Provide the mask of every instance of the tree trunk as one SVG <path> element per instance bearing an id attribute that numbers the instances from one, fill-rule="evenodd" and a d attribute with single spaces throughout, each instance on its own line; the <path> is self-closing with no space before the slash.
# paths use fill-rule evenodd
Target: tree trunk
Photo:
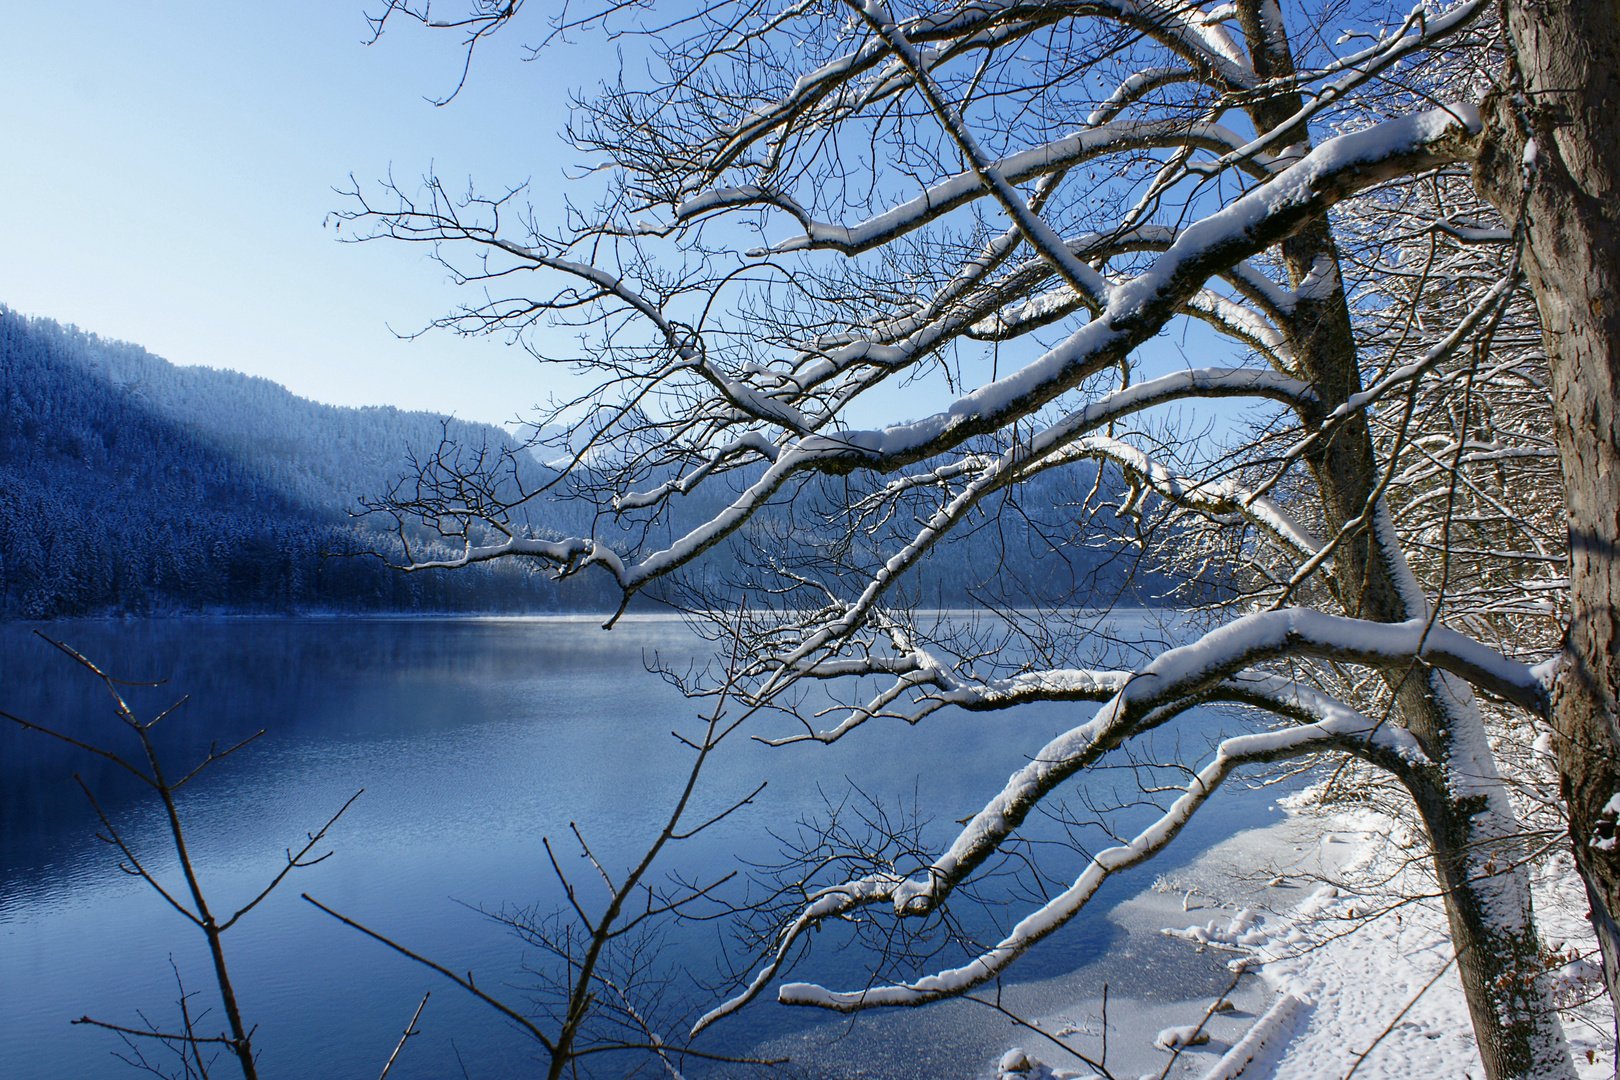
<path id="1" fill-rule="evenodd" d="M 1402 776 L 1428 837 L 1482 1063 L 1489 1079 L 1572 1077 L 1573 1068 L 1544 977 L 1536 963 L 1539 947 L 1522 856 L 1523 839 L 1485 742 L 1483 721 L 1468 685 L 1430 668 L 1385 673 L 1399 704 L 1401 722 L 1422 744 L 1433 763 Z M 1395 623 L 1427 614 L 1428 601 L 1412 576 L 1382 503 L 1371 504 L 1381 471 L 1365 415 L 1356 412 L 1305 457 L 1320 497 L 1327 536 L 1336 535 L 1352 521 L 1361 521 L 1333 554 L 1334 593 L 1347 616 Z M 1317 393 L 1316 407 L 1299 418 L 1308 430 L 1362 389 L 1359 358 L 1330 222 L 1319 218 L 1282 242 L 1281 255 L 1295 289 L 1309 276 L 1332 279 L 1338 286 L 1300 299 L 1284 325 L 1299 371 Z M 1276 0 L 1243 0 L 1237 10 L 1257 75 L 1280 80 L 1295 73 Z M 1248 108 L 1257 131 L 1273 130 L 1299 111 L 1304 100 L 1295 92 L 1268 95 Z"/>
<path id="2" fill-rule="evenodd" d="M 1620 947 L 1614 918 L 1620 913 L 1620 855 L 1615 837 L 1616 810 L 1620 810 L 1620 735 L 1616 712 L 1620 691 L 1620 565 L 1615 548 L 1620 536 L 1620 208 L 1620 4 L 1613 0 L 1505 0 L 1503 15 L 1510 51 L 1507 89 L 1488 98 L 1476 180 L 1506 221 L 1522 223 L 1526 240 L 1525 268 L 1539 308 L 1550 371 L 1569 534 L 1570 624 L 1552 703 L 1557 755 L 1576 863 L 1585 877 L 1611 998 L 1620 1003 Z"/>

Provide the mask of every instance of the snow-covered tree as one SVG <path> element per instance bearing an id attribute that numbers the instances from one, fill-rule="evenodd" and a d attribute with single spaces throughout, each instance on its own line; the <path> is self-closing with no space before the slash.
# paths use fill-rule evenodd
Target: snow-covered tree
<path id="1" fill-rule="evenodd" d="M 1614 481 L 1620 461 L 1620 204 L 1620 143 L 1613 106 L 1620 97 L 1620 10 L 1612 3 L 1572 0 L 1562 3 L 1505 0 L 1500 19 L 1510 55 L 1500 82 L 1485 101 L 1484 138 L 1475 159 L 1479 186 L 1504 216 L 1519 223 L 1526 237 L 1526 274 L 1536 297 L 1549 369 L 1569 539 L 1570 619 L 1553 696 L 1554 743 L 1574 854 L 1586 882 L 1611 999 L 1620 1002 L 1620 849 L 1614 837 L 1620 806 L 1620 623 L 1620 486 Z"/>
<path id="2" fill-rule="evenodd" d="M 856 688 L 838 716 L 804 718 L 803 738 L 835 741 L 876 715 L 923 719 L 945 705 L 990 712 L 1036 701 L 1097 701 L 1095 716 L 1040 748 L 942 852 L 807 889 L 727 1013 L 770 984 L 809 928 L 860 911 L 923 920 L 987 867 L 1044 799 L 1188 708 L 1221 701 L 1248 707 L 1253 730 L 1225 740 L 1153 825 L 1092 863 L 980 955 L 953 969 L 854 990 L 786 983 L 781 1000 L 845 1011 L 926 1002 L 980 986 L 1081 910 L 1104 879 L 1159 852 L 1235 768 L 1334 752 L 1393 779 L 1428 839 L 1487 1076 L 1566 1076 L 1572 1068 L 1549 997 L 1525 876 L 1528 847 L 1492 752 L 1485 714 L 1547 720 L 1556 654 L 1567 559 L 1554 446 L 1559 356 L 1536 339 L 1524 278 L 1547 313 L 1540 226 L 1528 222 L 1538 159 L 1512 112 L 1523 88 L 1514 63 L 1536 13 L 1481 0 L 1393 13 L 1380 5 L 978 0 L 898 7 L 879 0 L 743 0 L 699 6 L 621 6 L 552 28 L 552 44 L 596 27 L 627 35 L 634 70 L 581 104 L 570 135 L 592 177 L 610 176 L 599 203 L 552 224 L 525 213 L 520 194 L 455 196 L 435 180 L 351 208 L 379 236 L 426 243 L 484 298 L 441 322 L 464 333 L 507 333 L 555 357 L 554 323 L 577 327 L 588 394 L 562 407 L 580 491 L 603 504 L 597 532 L 556 542 L 455 498 L 399 505 L 471 539 L 452 566 L 517 556 L 611 575 L 626 595 L 699 570 L 713 550 L 746 537 L 754 569 L 734 582 L 752 605 L 738 630 L 754 648 L 743 696 L 793 710 L 790 688 L 806 679 Z M 1126 669 L 1087 666 L 1086 622 L 1047 612 L 1007 664 L 911 616 L 906 576 L 952 536 L 1018 512 L 1019 491 L 1067 472 L 1081 476 L 1067 521 L 1031 518 L 1029 531 L 1059 546 L 1127 543 L 1209 615 L 1208 632 Z M 517 15 L 518 3 L 476 3 L 458 20 L 397 3 L 380 15 L 461 27 L 469 50 Z M 1152 340 L 1186 319 L 1203 323 L 1196 363 L 1165 371 Z M 1469 176 L 1516 137 L 1522 151 L 1477 198 Z M 1114 476 L 1128 486 L 1123 533 L 1095 511 Z M 1187 419 L 1191 403 L 1248 404 L 1242 423 Z M 683 501 L 719 489 L 723 506 L 691 525 Z M 703 607 L 726 605 L 713 575 L 696 583 Z"/>

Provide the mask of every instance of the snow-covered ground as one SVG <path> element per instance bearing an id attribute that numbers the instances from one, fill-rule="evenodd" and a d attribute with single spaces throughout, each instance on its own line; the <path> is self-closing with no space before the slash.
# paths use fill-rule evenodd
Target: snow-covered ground
<path id="1" fill-rule="evenodd" d="M 1107 1057 L 1103 1060 L 1101 999 L 1087 998 L 1037 1021 L 1037 1026 L 1120 1077 L 1292 1080 L 1431 1078 L 1484 1077 L 1431 874 L 1402 826 L 1367 811 L 1332 816 L 1289 816 L 1276 825 L 1236 835 L 1150 890 L 1118 906 L 1109 917 L 1134 934 L 1156 929 L 1194 949 L 1221 951 L 1252 974 L 1237 980 L 1225 1006 L 1212 1010 L 1216 998 L 1153 1006 L 1118 998 L 1109 1003 Z M 1597 991 L 1595 966 L 1574 956 L 1592 952 L 1584 896 L 1565 856 L 1555 856 L 1535 878 L 1535 903 L 1553 973 L 1571 999 Z M 1006 1080 L 1093 1077 L 1097 1069 L 1026 1028 L 995 1070 Z M 1612 1077 L 1612 1028 L 1605 1030 L 1607 1001 L 1566 1013 L 1565 1026 L 1582 1080 Z M 1174 1050 L 1197 1031 L 1197 1044 Z"/>

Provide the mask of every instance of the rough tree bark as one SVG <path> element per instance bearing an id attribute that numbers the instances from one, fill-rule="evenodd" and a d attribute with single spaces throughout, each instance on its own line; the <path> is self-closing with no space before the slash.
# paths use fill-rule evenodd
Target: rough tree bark
<path id="1" fill-rule="evenodd" d="M 1484 772 L 1494 773 L 1474 744 L 1483 738 L 1482 718 L 1468 686 L 1437 670 L 1405 668 L 1382 673 L 1398 703 L 1403 725 L 1416 736 L 1435 765 L 1401 774 L 1430 840 L 1460 973 L 1486 1074 L 1491 1080 L 1559 1074 L 1568 1066 L 1558 1026 L 1524 976 L 1535 968 L 1540 943 L 1521 876 L 1509 868 L 1521 863 L 1511 811 L 1487 791 Z M 1377 493 L 1381 471 L 1365 413 L 1355 412 L 1305 457 L 1321 499 L 1327 534 L 1350 533 L 1335 551 L 1333 583 L 1346 616 L 1393 623 L 1428 616 L 1428 602 L 1412 578 L 1403 552 L 1379 519 L 1386 512 Z M 1326 417 L 1363 389 L 1357 347 L 1330 222 L 1318 217 L 1281 244 L 1282 259 L 1299 300 L 1285 327 L 1300 371 L 1317 393 L 1316 409 L 1299 417 L 1306 431 L 1320 428 Z M 1275 0 L 1246 0 L 1238 5 L 1239 20 L 1257 76 L 1279 80 L 1294 76 L 1295 66 Z M 1305 105 L 1299 93 L 1273 93 L 1250 108 L 1257 130 L 1275 130 Z M 1331 286 L 1316 290 L 1301 288 L 1312 277 Z"/>
<path id="2" fill-rule="evenodd" d="M 1570 625 L 1553 698 L 1552 721 L 1575 858 L 1585 879 L 1611 998 L 1620 1003 L 1620 855 L 1615 837 L 1620 800 L 1620 651 L 1620 415 L 1620 90 L 1620 4 L 1613 0 L 1507 0 L 1502 12 L 1510 54 L 1505 86 L 1488 99 L 1476 179 L 1504 218 L 1524 228 L 1526 271 L 1538 304 L 1551 377 L 1569 533 Z"/>

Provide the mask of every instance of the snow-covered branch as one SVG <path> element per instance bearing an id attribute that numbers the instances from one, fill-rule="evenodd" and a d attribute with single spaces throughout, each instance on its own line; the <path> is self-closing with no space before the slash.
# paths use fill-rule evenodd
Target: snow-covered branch
<path id="1" fill-rule="evenodd" d="M 1168 121 L 1120 122 L 1083 130 L 1077 134 L 983 165 L 1012 185 L 1108 156 L 1135 151 L 1185 147 L 1225 152 L 1242 145 L 1236 134 L 1221 125 Z M 852 255 L 879 247 L 989 193 L 982 174 L 969 170 L 957 174 L 877 216 L 852 225 L 838 225 L 801 218 L 805 234 L 758 250 L 759 255 L 805 250 L 829 249 Z M 682 221 L 718 211 L 761 205 L 781 205 L 782 197 L 755 186 L 714 190 L 693 198 L 679 208 L 678 215 Z M 1269 177 L 1269 158 L 1262 157 L 1255 168 Z"/>
<path id="2" fill-rule="evenodd" d="M 1496 78 L 1500 44 L 1481 0 L 1427 6 L 1329 46 L 1277 0 L 1192 5 L 1146 0 L 954 0 L 902 10 L 880 0 L 784 1 L 687 11 L 649 30 L 651 89 L 620 83 L 580 109 L 570 135 L 608 181 L 594 210 L 572 209 L 566 229 L 519 238 L 501 220 L 515 195 L 363 213 L 392 235 L 475 251 L 459 282 L 562 281 L 549 299 L 489 298 L 444 323 L 464 332 L 508 331 L 545 354 L 545 319 L 584 332 L 564 356 L 595 383 L 552 415 L 574 457 L 551 491 L 590 505 L 584 535 L 561 539 L 515 520 L 515 503 L 453 475 L 408 507 L 466 548 L 450 565 L 511 555 L 545 561 L 561 576 L 601 564 L 628 598 L 650 586 L 746 653 L 725 677 L 682 676 L 689 693 L 734 696 L 803 725 L 780 742 L 849 738 L 873 716 L 918 723 L 947 706 L 983 713 L 1040 701 L 1098 701 L 1096 716 L 1039 749 L 945 850 L 900 865 L 861 851 L 826 889 L 825 865 L 773 895 L 752 985 L 703 1024 L 763 991 L 818 923 L 883 903 L 899 918 L 929 914 L 1018 838 L 1023 819 L 1061 784 L 1186 709 L 1217 701 L 1251 705 L 1299 725 L 1227 742 L 1156 827 L 1101 857 L 1069 893 L 963 969 L 861 995 L 797 986 L 786 996 L 840 1009 L 929 1000 L 992 976 L 1084 901 L 1101 876 L 1159 850 L 1231 768 L 1244 761 L 1343 750 L 1360 784 L 1401 790 L 1431 844 L 1490 1074 L 1558 1076 L 1568 1068 L 1545 995 L 1501 996 L 1539 947 L 1521 879 L 1487 865 L 1518 842 L 1489 727 L 1546 715 L 1548 671 L 1524 666 L 1559 648 L 1558 599 L 1570 571 L 1539 327 L 1517 273 L 1525 228 L 1482 203 L 1468 174 L 1489 139 L 1473 99 Z M 1095 608 L 1165 600 L 1163 589 L 1217 629 L 1139 664 L 1091 618 Z M 1170 374 L 1152 340 L 1199 319 L 1228 355 Z M 997 606 L 994 629 L 948 616 L 922 630 L 925 602 Z"/>
<path id="3" fill-rule="evenodd" d="M 886 471 L 926 459 L 1031 414 L 1097 372 L 1112 366 L 1155 332 L 1201 289 L 1204 281 L 1224 267 L 1260 251 L 1340 199 L 1383 179 L 1455 157 L 1470 129 L 1469 110 L 1457 106 L 1403 118 L 1327 142 L 1267 184 L 1182 231 L 1146 271 L 1110 290 L 1106 308 L 1062 343 L 1016 371 L 956 400 L 949 408 L 924 419 L 882 429 L 807 436 L 788 444 L 754 484 L 717 517 L 662 551 L 649 554 L 615 575 L 628 592 L 702 554 L 740 526 L 794 474 L 806 470 L 837 472 L 858 468 Z M 467 562 L 511 555 L 533 555 L 566 565 L 550 548 L 513 542 L 467 552 Z M 1066 424 L 1056 425 L 1034 451 L 1044 453 L 1061 445 L 1060 431 L 1079 435 L 1084 409 Z M 1217 380 L 1209 388 L 1245 392 L 1230 380 Z M 560 548 L 572 559 L 582 540 L 566 541 Z M 1257 373 L 1251 386 L 1265 386 Z"/>
<path id="4" fill-rule="evenodd" d="M 1313 689 L 1272 675 L 1234 679 L 1214 697 L 1266 706 L 1285 715 L 1310 718 L 1303 725 L 1224 739 L 1211 762 L 1196 773 L 1165 813 L 1129 843 L 1099 852 L 1072 886 L 1020 921 L 1001 942 L 965 965 L 904 984 L 841 992 L 806 983 L 786 983 L 777 992 L 782 1003 L 815 1006 L 846 1012 L 875 1007 L 920 1004 L 961 993 L 995 977 L 1028 948 L 1072 919 L 1110 875 L 1145 861 L 1166 846 L 1234 769 L 1242 765 L 1335 749 L 1391 760 L 1423 761 L 1423 751 L 1406 731 L 1371 719 Z M 900 914 L 919 914 L 931 907 L 938 893 L 948 889 L 947 879 L 960 880 L 960 861 L 947 866 L 948 853 L 919 876 L 882 875 L 819 890 L 781 933 L 768 961 L 740 993 L 700 1019 L 694 1033 L 752 1000 L 775 978 L 800 935 L 819 923 L 876 903 L 892 904 Z M 1006 814 L 1008 808 L 992 803 L 962 834 L 967 837 L 988 813 Z M 952 853 L 963 846 L 960 837 Z"/>

